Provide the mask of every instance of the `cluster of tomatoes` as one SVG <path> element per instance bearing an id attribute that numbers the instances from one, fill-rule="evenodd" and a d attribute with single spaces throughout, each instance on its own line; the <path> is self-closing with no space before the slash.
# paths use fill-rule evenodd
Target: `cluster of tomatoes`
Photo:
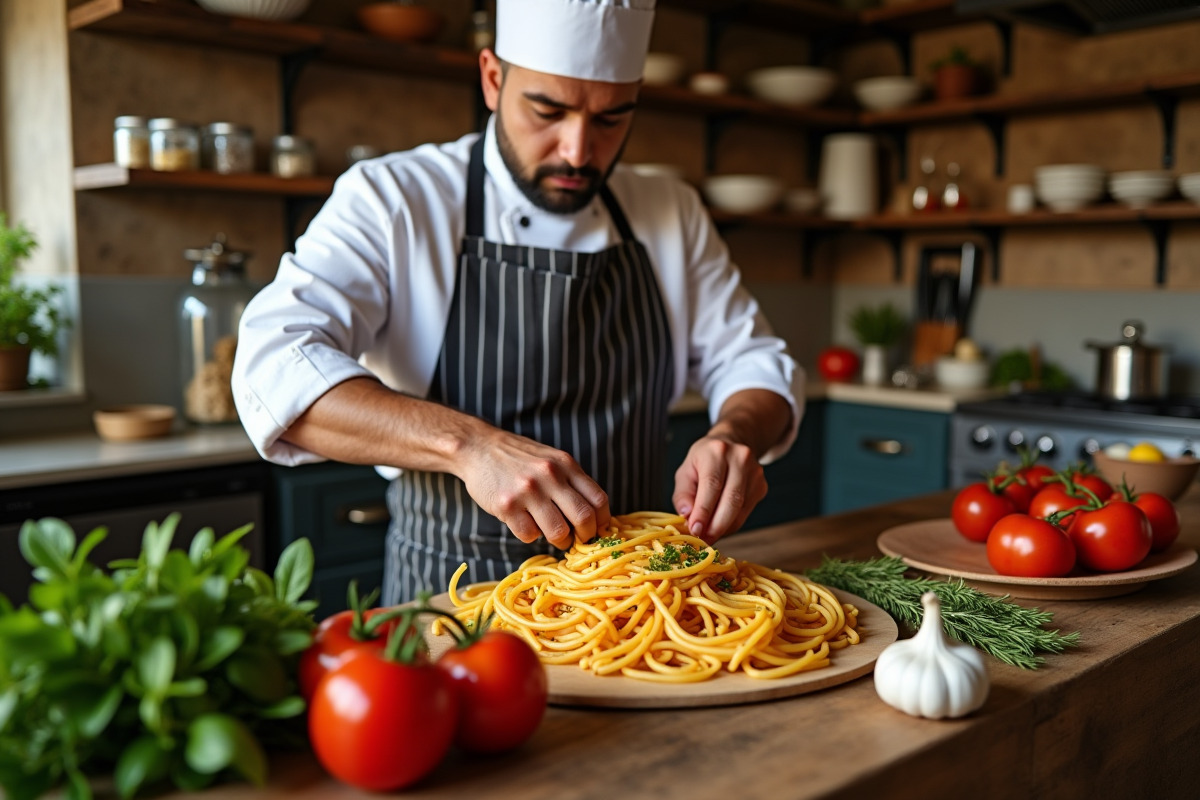
<path id="1" fill-rule="evenodd" d="M 966 486 L 955 497 L 951 514 L 955 528 L 967 539 L 986 544 L 988 562 L 1000 575 L 1043 578 L 1065 576 L 1079 565 L 1094 572 L 1115 572 L 1131 569 L 1152 553 L 1167 549 L 1180 532 L 1179 514 L 1169 499 L 1153 492 L 1136 493 L 1123 483 L 1116 488 L 1081 463 L 1058 473 L 1044 465 L 1026 463 L 1014 472 L 1002 467 L 981 482 Z"/>
<path id="2" fill-rule="evenodd" d="M 466 752 L 488 754 L 514 749 L 530 738 L 544 715 L 548 694 L 547 672 L 532 649 L 518 636 L 489 628 L 483 620 L 465 628 L 445 614 L 457 644 L 432 662 L 417 624 L 418 617 L 441 613 L 425 607 L 363 610 L 352 590 L 351 608 L 324 619 L 315 631 L 313 644 L 301 655 L 298 677 L 302 694 L 309 704 L 309 738 L 318 760 L 329 773 L 344 783 L 371 791 L 390 791 L 411 785 L 433 770 L 454 745 Z"/>

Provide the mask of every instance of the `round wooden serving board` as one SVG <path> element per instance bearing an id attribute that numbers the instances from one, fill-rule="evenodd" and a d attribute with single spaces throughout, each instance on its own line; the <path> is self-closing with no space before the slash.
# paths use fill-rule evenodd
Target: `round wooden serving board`
<path id="1" fill-rule="evenodd" d="M 546 667 L 549 678 L 549 702 L 556 705 L 625 708 L 646 708 L 699 707 L 733 705 L 785 698 L 829 688 L 870 673 L 877 658 L 884 648 L 898 638 L 898 628 L 892 618 L 880 608 L 854 595 L 834 589 L 834 594 L 844 603 L 850 603 L 859 609 L 860 643 L 833 652 L 828 667 L 784 678 L 768 680 L 751 678 L 742 673 L 720 672 L 709 680 L 696 683 L 666 684 L 639 680 L 617 675 L 600 677 L 573 665 L 550 665 Z M 431 656 L 435 658 L 451 646 L 450 637 L 428 635 Z M 431 605 L 448 611 L 452 608 L 447 593 L 432 598 Z"/>
<path id="2" fill-rule="evenodd" d="M 962 578 L 970 585 L 990 594 L 1011 596 L 1029 599 L 1060 600 L 1093 599 L 1123 595 L 1144 587 L 1148 582 L 1173 576 L 1189 568 L 1197 559 L 1197 551 L 1177 543 L 1163 552 L 1150 554 L 1136 569 L 1112 573 L 1091 573 L 1078 567 L 1069 575 L 1059 578 L 1033 578 L 998 575 L 988 562 L 985 545 L 968 540 L 957 532 L 950 518 L 941 518 L 909 523 L 886 530 L 877 538 L 877 546 L 883 553 L 900 558 L 912 567 L 939 575 Z"/>

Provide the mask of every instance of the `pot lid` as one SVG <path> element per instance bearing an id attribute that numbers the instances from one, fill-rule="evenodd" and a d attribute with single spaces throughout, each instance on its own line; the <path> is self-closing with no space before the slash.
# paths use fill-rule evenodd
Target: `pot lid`
<path id="1" fill-rule="evenodd" d="M 1136 320 L 1131 320 L 1123 323 L 1121 330 L 1122 339 L 1117 342 L 1106 343 L 1091 341 L 1086 342 L 1086 347 L 1106 351 L 1110 351 L 1125 348 L 1153 353 L 1168 350 L 1166 346 L 1152 345 L 1145 343 L 1141 339 L 1145 331 L 1144 323 Z"/>
<path id="2" fill-rule="evenodd" d="M 212 243 L 205 248 L 188 248 L 183 251 L 184 257 L 197 266 L 202 266 L 207 269 L 222 271 L 226 269 L 241 269 L 251 253 L 244 251 L 229 250 L 224 233 L 217 233 Z"/>

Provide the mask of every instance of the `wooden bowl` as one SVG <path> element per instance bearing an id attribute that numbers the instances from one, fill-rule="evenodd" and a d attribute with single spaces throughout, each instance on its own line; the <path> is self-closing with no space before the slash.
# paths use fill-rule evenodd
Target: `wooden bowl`
<path id="1" fill-rule="evenodd" d="M 396 2 L 378 2 L 362 6 L 357 11 L 359 21 L 363 28 L 372 34 L 392 41 L 403 42 L 427 42 L 436 38 L 441 31 L 444 24 L 444 17 L 440 12 L 427 7 Z"/>
<path id="2" fill-rule="evenodd" d="M 1099 451 L 1092 456 L 1098 473 L 1115 486 L 1120 484 L 1123 478 L 1128 485 L 1137 492 L 1154 492 L 1175 501 L 1185 493 L 1200 470 L 1200 459 L 1187 456 L 1171 458 L 1161 462 L 1137 462 L 1114 458 Z"/>
<path id="3" fill-rule="evenodd" d="M 129 441 L 161 437 L 170 433 L 176 414 L 175 408 L 167 405 L 125 405 L 96 410 L 93 415 L 94 425 L 100 437 L 108 441 Z"/>

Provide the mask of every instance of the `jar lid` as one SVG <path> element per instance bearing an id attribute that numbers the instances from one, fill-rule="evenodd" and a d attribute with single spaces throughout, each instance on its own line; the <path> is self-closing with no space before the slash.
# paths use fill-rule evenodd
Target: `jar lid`
<path id="1" fill-rule="evenodd" d="M 151 130 L 163 130 L 174 129 L 195 128 L 193 124 L 174 118 L 154 118 L 149 120 L 148 125 Z"/>
<path id="2" fill-rule="evenodd" d="M 225 233 L 217 233 L 209 246 L 202 248 L 188 248 L 183 251 L 184 257 L 196 265 L 219 271 L 226 269 L 240 269 L 251 253 L 242 251 L 228 250 Z"/>
<path id="3" fill-rule="evenodd" d="M 252 129 L 248 126 L 230 122 L 213 122 L 206 126 L 205 131 L 210 134 L 218 135 L 252 134 Z"/>
<path id="4" fill-rule="evenodd" d="M 147 127 L 147 117 L 135 115 L 123 115 L 115 118 L 114 123 L 114 127 L 119 128 Z"/>
<path id="5" fill-rule="evenodd" d="M 287 150 L 300 149 L 311 149 L 312 143 L 307 139 L 298 136 L 285 134 L 274 137 L 273 143 L 276 148 Z"/>
<path id="6" fill-rule="evenodd" d="M 1145 327 L 1141 321 L 1131 320 L 1123 323 L 1121 331 L 1122 340 L 1114 343 L 1102 343 L 1088 340 L 1086 347 L 1103 351 L 1117 351 L 1127 348 L 1131 351 L 1136 350 L 1148 353 L 1154 353 L 1170 350 L 1167 346 L 1150 345 L 1141 340 Z"/>

